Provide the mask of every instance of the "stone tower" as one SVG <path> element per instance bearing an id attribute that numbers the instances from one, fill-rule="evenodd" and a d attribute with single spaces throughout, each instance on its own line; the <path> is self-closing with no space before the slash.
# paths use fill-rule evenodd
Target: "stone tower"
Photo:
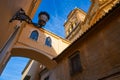
<path id="1" fill-rule="evenodd" d="M 81 26 L 85 18 L 86 14 L 84 11 L 78 8 L 75 8 L 75 9 L 71 11 L 69 15 L 67 17 L 68 19 L 64 24 L 66 36 L 66 39 L 70 40 L 72 42 L 77 39 L 78 35 L 79 30 L 80 32 Z"/>

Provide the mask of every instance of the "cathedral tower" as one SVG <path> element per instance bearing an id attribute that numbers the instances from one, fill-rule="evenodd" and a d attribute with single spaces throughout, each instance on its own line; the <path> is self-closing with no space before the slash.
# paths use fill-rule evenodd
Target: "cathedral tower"
<path id="1" fill-rule="evenodd" d="M 86 14 L 84 11 L 78 8 L 75 8 L 75 9 L 71 11 L 67 18 L 68 20 L 65 22 L 64 27 L 65 27 L 66 39 L 70 40 L 72 43 L 78 36 L 78 34 L 81 28 L 81 26 L 85 18 Z"/>

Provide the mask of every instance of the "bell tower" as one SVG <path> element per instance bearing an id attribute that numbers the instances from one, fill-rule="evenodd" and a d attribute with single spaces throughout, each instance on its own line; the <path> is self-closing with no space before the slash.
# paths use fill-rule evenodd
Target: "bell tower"
<path id="1" fill-rule="evenodd" d="M 78 36 L 78 32 L 79 32 L 81 28 L 81 24 L 82 24 L 85 18 L 86 14 L 84 11 L 78 8 L 75 8 L 75 9 L 71 11 L 69 15 L 67 16 L 67 20 L 64 24 L 65 31 L 66 35 L 66 39 L 70 40 L 72 43 Z"/>

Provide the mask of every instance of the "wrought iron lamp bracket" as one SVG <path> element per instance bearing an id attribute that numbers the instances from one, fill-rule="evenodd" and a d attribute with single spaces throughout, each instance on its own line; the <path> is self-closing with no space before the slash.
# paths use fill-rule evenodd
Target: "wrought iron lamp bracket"
<path id="1" fill-rule="evenodd" d="M 27 15 L 26 15 L 25 11 L 21 8 L 21 9 L 17 11 L 15 15 L 11 18 L 9 22 L 12 22 L 14 20 L 19 20 L 20 22 L 24 21 L 30 24 L 32 23 L 32 22 L 31 18 Z"/>
<path id="2" fill-rule="evenodd" d="M 38 28 L 42 28 L 46 23 L 49 19 L 50 17 L 48 13 L 44 12 L 39 13 L 39 17 L 38 15 L 39 18 L 38 23 L 33 23 L 31 19 L 28 15 L 27 16 L 25 12 L 22 8 L 18 10 L 15 15 L 11 18 L 9 22 L 12 22 L 14 20 L 19 20 L 20 22 L 24 21 L 28 23 L 28 24 L 32 24 Z"/>

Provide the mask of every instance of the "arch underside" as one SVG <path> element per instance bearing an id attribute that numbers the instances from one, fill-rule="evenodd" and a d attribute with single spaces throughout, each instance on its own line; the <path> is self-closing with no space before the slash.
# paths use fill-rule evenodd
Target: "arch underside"
<path id="1" fill-rule="evenodd" d="M 45 55 L 43 55 L 45 54 L 31 49 L 23 48 L 12 48 L 11 52 L 11 56 L 16 56 L 29 58 L 35 60 L 44 65 L 49 69 L 53 68 L 56 64 L 56 62 L 54 61 L 49 57 Z"/>

